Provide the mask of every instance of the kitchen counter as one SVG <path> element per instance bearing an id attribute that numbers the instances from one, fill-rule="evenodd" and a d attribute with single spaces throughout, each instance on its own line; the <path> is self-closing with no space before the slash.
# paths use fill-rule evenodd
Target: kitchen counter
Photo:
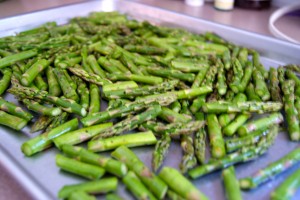
<path id="1" fill-rule="evenodd" d="M 177 0 L 132 0 L 138 2 L 139 2 L 185 14 L 196 17 L 201 18 L 219 23 L 257 33 L 273 37 L 268 28 L 268 21 L 269 17 L 276 8 L 273 8 L 266 10 L 257 11 L 240 9 L 235 8 L 233 11 L 226 12 L 217 10 L 213 8 L 212 4 L 206 4 L 200 7 L 193 7 L 185 5 L 183 1 Z M 45 0 L 41 1 L 35 0 L 7 0 L 0 3 L 0 19 L 25 13 L 74 3 L 83 2 L 83 0 Z M 19 200 L 19 199 L 26 200 L 32 199 L 22 187 L 18 184 L 1 164 L 1 157 L 0 159 L 0 199 Z M 299 20 L 292 16 L 289 16 L 279 21 L 275 24 L 283 30 L 288 30 L 292 36 L 300 41 L 299 27 Z"/>

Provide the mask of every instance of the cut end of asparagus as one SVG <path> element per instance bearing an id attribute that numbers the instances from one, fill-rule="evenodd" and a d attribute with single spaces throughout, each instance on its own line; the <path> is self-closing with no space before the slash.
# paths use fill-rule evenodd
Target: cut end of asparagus
<path id="1" fill-rule="evenodd" d="M 56 108 L 52 110 L 51 115 L 52 116 L 57 116 L 61 114 L 62 112 L 63 111 L 59 108 Z"/>
<path id="2" fill-rule="evenodd" d="M 26 156 L 30 156 L 34 154 L 34 153 L 31 148 L 30 145 L 29 145 L 26 143 L 25 143 L 21 146 L 21 150 Z"/>
<path id="3" fill-rule="evenodd" d="M 81 111 L 81 116 L 84 117 L 87 115 L 87 112 L 85 108 L 82 108 Z"/>

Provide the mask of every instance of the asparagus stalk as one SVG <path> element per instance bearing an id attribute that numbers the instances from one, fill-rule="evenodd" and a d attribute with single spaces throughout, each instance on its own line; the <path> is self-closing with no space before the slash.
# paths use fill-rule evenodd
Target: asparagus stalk
<path id="1" fill-rule="evenodd" d="M 256 69 L 254 69 L 253 72 L 252 77 L 254 81 L 255 87 L 255 91 L 258 96 L 264 101 L 265 101 L 269 100 L 271 96 L 267 86 L 264 78 L 260 71 Z"/>
<path id="2" fill-rule="evenodd" d="M 84 163 L 70 158 L 64 156 L 60 154 L 57 154 L 56 157 L 56 165 L 62 169 L 68 172 L 73 173 L 80 176 L 90 179 L 98 179 L 102 177 L 104 175 L 105 171 L 104 169 L 98 166 L 93 165 Z"/>
<path id="3" fill-rule="evenodd" d="M 157 141 L 156 138 L 152 132 L 153 131 L 146 131 L 148 132 L 143 132 L 131 134 L 126 134 L 124 135 L 107 138 L 105 138 L 97 140 L 93 140 L 89 142 L 88 143 L 88 150 L 92 151 L 93 152 L 100 152 L 115 149 L 123 145 L 129 147 L 135 147 L 140 146 L 151 145 L 156 144 Z"/>
<path id="4" fill-rule="evenodd" d="M 49 95 L 55 96 L 59 96 L 61 93 L 61 89 L 59 84 L 54 73 L 53 68 L 49 66 L 49 67 L 46 68 L 46 74 L 48 82 L 49 88 Z"/>
<path id="5" fill-rule="evenodd" d="M 241 126 L 252 116 L 249 114 L 241 114 L 239 115 L 231 122 L 225 127 L 223 129 L 223 133 L 227 136 L 232 136 L 239 128 Z"/>
<path id="6" fill-rule="evenodd" d="M 151 192 L 147 189 L 136 175 L 134 172 L 130 171 L 123 177 L 122 181 L 125 185 L 133 194 L 137 199 L 146 200 L 154 200 L 156 199 Z"/>
<path id="7" fill-rule="evenodd" d="M 85 192 L 89 194 L 96 194 L 107 193 L 113 191 L 114 191 L 117 189 L 118 179 L 115 177 L 111 177 L 109 178 L 103 178 L 99 180 L 86 182 L 78 184 L 71 185 L 67 185 L 60 189 L 58 193 L 58 197 L 63 199 L 67 198 L 75 191 L 80 191 Z"/>
<path id="8" fill-rule="evenodd" d="M 207 134 L 204 126 L 197 131 L 196 131 L 194 139 L 194 143 L 195 155 L 197 159 L 200 164 L 204 164 L 205 162 L 206 143 L 206 140 Z M 204 114 L 202 113 L 196 113 L 195 117 L 197 121 L 198 120 L 204 120 Z"/>
<path id="9" fill-rule="evenodd" d="M 50 62 L 44 59 L 41 59 L 36 62 L 28 69 L 26 71 L 22 76 L 21 81 L 22 84 L 26 86 L 29 86 L 36 77 L 39 74 L 46 68 L 49 66 Z"/>
<path id="10" fill-rule="evenodd" d="M 160 77 L 154 76 L 150 76 L 135 74 L 120 74 L 114 73 L 116 74 L 108 74 L 107 77 L 109 80 L 114 81 L 134 81 L 140 83 L 146 84 L 153 85 L 159 84 L 163 82 L 163 79 Z"/>
<path id="11" fill-rule="evenodd" d="M 26 126 L 28 121 L 22 118 L 16 117 L 18 116 L 11 115 L 5 112 L 0 110 L 0 124 L 6 126 L 10 127 L 11 128 L 16 130 L 20 130 Z"/>
<path id="12" fill-rule="evenodd" d="M 225 148 L 224 140 L 221 132 L 221 128 L 218 122 L 217 116 L 213 114 L 209 114 L 208 116 L 207 114 L 207 121 L 208 133 L 210 142 L 212 157 L 216 158 L 220 158 L 224 157 L 226 153 Z"/>
<path id="13" fill-rule="evenodd" d="M 278 72 L 275 68 L 271 67 L 269 71 L 269 81 L 270 79 L 269 89 L 271 94 L 271 98 L 273 101 L 282 102 L 281 91 L 280 87 L 279 86 Z"/>
<path id="14" fill-rule="evenodd" d="M 5 69 L 1 71 L 3 74 L 2 79 L 0 81 L 0 95 L 1 95 L 5 92 L 8 87 L 9 87 L 12 74 L 12 70 L 11 70 L 7 68 L 8 69 Z"/>
<path id="15" fill-rule="evenodd" d="M 186 199 L 200 200 L 204 200 L 209 199 L 201 192 L 187 179 L 178 171 L 176 169 L 168 167 L 164 167 L 159 174 L 159 177 L 168 184 L 168 185 L 173 191 L 177 193 L 181 196 Z"/>
<path id="16" fill-rule="evenodd" d="M 280 184 L 271 194 L 271 200 L 288 200 L 294 197 L 295 194 L 298 189 L 299 189 L 300 185 L 300 169 L 299 169 L 296 171 Z"/>
<path id="17" fill-rule="evenodd" d="M 162 119 L 170 123 L 183 122 L 187 122 L 192 120 L 193 119 L 189 116 L 184 115 L 176 112 L 166 107 L 162 107 L 162 110 L 158 116 Z"/>
<path id="18" fill-rule="evenodd" d="M 105 78 L 106 77 L 106 73 L 105 72 L 99 65 L 94 55 L 89 55 L 87 58 L 87 65 L 88 63 L 94 73 L 98 75 L 102 78 Z"/>
<path id="19" fill-rule="evenodd" d="M 100 111 L 101 107 L 101 102 L 100 91 L 98 86 L 94 84 L 90 84 L 90 92 L 89 90 L 90 96 L 90 103 L 88 112 L 89 112 L 88 116 L 89 116 L 93 113 L 96 113 Z"/>
<path id="20" fill-rule="evenodd" d="M 168 133 L 164 133 L 166 134 L 163 134 L 160 140 L 158 140 L 155 146 L 155 148 L 152 155 L 152 169 L 155 171 L 157 171 L 162 165 L 165 158 L 168 153 L 169 148 L 171 143 L 171 138 Z"/>
<path id="21" fill-rule="evenodd" d="M 85 192 L 81 191 L 75 191 L 71 193 L 68 199 L 69 200 L 96 200 L 96 197 L 94 196 L 89 195 Z"/>
<path id="22" fill-rule="evenodd" d="M 27 121 L 30 121 L 33 117 L 33 115 L 28 112 L 24 111 L 21 107 L 19 107 L 14 104 L 10 102 L 6 101 L 0 97 L 0 110 L 4 111 L 8 113 L 17 117 L 19 117 Z"/>
<path id="23" fill-rule="evenodd" d="M 238 128 L 238 133 L 241 137 L 242 136 L 249 134 L 250 132 L 266 128 L 270 126 L 275 124 L 279 124 L 283 121 L 283 117 L 281 113 L 274 113 L 267 116 L 268 117 L 263 117 L 259 119 L 250 121 L 243 125 Z"/>
<path id="24" fill-rule="evenodd" d="M 26 106 L 28 109 L 34 111 L 43 115 L 52 116 L 56 116 L 61 114 L 62 112 L 62 110 L 60 108 L 56 107 L 49 107 L 42 105 L 35 101 L 27 99 L 23 99 L 22 101 Z"/>
<path id="25" fill-rule="evenodd" d="M 241 191 L 240 191 L 238 179 L 237 179 L 235 174 L 235 170 L 233 166 L 231 166 L 228 168 L 223 170 L 222 173 L 223 180 L 226 192 L 226 196 L 228 200 L 242 200 Z"/>
<path id="26" fill-rule="evenodd" d="M 5 57 L 0 59 L 0 69 L 6 67 L 7 67 L 19 61 L 27 59 L 37 55 L 38 52 L 35 50 L 28 50 L 30 51 L 25 51 L 10 55 L 6 56 Z"/>
<path id="27" fill-rule="evenodd" d="M 30 132 L 33 133 L 41 130 L 45 130 L 49 124 L 53 121 L 54 117 L 51 116 L 41 115 L 34 123 L 31 127 L 31 128 Z"/>
<path id="28" fill-rule="evenodd" d="M 61 150 L 69 157 L 75 158 L 76 160 L 90 164 L 102 167 L 103 168 L 108 172 L 114 175 L 119 177 L 123 177 L 127 172 L 127 168 L 126 165 L 121 162 L 118 161 L 111 158 L 96 154 L 89 151 L 81 147 L 68 145 L 66 144 L 67 145 L 62 145 Z"/>
<path id="29" fill-rule="evenodd" d="M 298 163 L 300 160 L 300 148 L 296 148 L 296 149 L 290 152 L 281 158 L 274 162 L 269 164 L 269 165 L 262 169 L 254 173 L 254 175 L 250 177 L 246 177 L 239 180 L 241 189 L 247 190 L 256 188 L 267 181 L 283 172 L 287 170 L 291 167 Z"/>
<path id="30" fill-rule="evenodd" d="M 46 149 L 53 145 L 51 140 L 70 131 L 74 130 L 78 128 L 78 120 L 75 118 L 61 125 L 54 128 L 48 132 L 46 132 L 31 139 L 23 143 L 21 147 L 22 152 L 27 156 L 30 156 L 36 153 Z"/>
<path id="31" fill-rule="evenodd" d="M 112 126 L 112 123 L 110 122 L 108 123 L 106 123 L 92 126 L 83 128 L 69 132 L 56 138 L 52 139 L 56 147 L 60 149 L 62 145 L 69 144 L 69 145 L 73 145 L 78 144 L 90 139 L 91 138 L 100 133 L 105 131 L 107 129 Z"/>
<path id="32" fill-rule="evenodd" d="M 119 160 L 125 163 L 129 169 L 133 171 L 149 189 L 157 198 L 162 199 L 165 197 L 168 187 L 164 182 L 147 168 L 143 163 L 131 150 L 124 146 L 122 146 L 113 151 L 111 155 L 118 160 Z"/>

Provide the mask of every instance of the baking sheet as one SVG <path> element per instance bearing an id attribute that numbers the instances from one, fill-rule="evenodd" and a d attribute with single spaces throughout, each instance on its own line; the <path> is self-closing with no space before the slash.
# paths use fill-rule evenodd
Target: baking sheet
<path id="1" fill-rule="evenodd" d="M 281 64 L 288 63 L 296 63 L 300 64 L 300 46 L 287 42 L 245 31 L 203 20 L 129 1 L 105 0 L 103 1 L 94 1 L 61 7 L 32 13 L 0 20 L 0 36 L 9 35 L 38 26 L 49 21 L 55 21 L 60 24 L 64 24 L 71 18 L 77 16 L 84 16 L 93 11 L 111 11 L 116 10 L 141 20 L 148 20 L 156 24 L 171 26 L 179 26 L 195 32 L 213 31 L 225 38 L 237 44 L 242 45 L 259 50 L 263 56 L 262 61 L 266 67 L 272 66 L 277 67 Z M 28 158 L 23 155 L 20 149 L 21 143 L 38 134 L 29 134 L 29 128 L 24 128 L 21 132 L 17 132 L 5 127 L 0 127 L 0 161 L 24 187 L 36 199 L 56 199 L 57 192 L 63 186 L 67 184 L 74 184 L 87 180 L 61 171 L 56 167 L 54 158 L 58 151 L 54 148 Z M 238 165 L 236 171 L 239 178 L 249 175 L 273 161 L 281 157 L 293 149 L 297 147 L 297 143 L 289 142 L 286 132 L 282 132 L 278 137 L 275 143 L 266 154 L 254 161 Z M 192 182 L 210 198 L 217 200 L 225 199 L 220 172 L 215 172 Z M 257 189 L 252 191 L 242 193 L 244 199 L 254 199 L 258 200 L 269 199 L 269 193 L 284 180 L 284 178 L 300 167 L 300 163 L 298 165 Z M 173 142 L 168 155 L 163 165 L 178 168 L 181 157 L 181 149 L 178 142 Z M 142 147 L 132 149 L 143 160 L 146 165 L 150 167 L 153 147 Z M 118 193 L 125 199 L 134 199 L 124 188 L 122 184 L 119 184 Z M 6 94 L 5 99 L 17 102 L 12 95 Z M 296 199 L 300 199 L 300 193 L 298 193 Z"/>

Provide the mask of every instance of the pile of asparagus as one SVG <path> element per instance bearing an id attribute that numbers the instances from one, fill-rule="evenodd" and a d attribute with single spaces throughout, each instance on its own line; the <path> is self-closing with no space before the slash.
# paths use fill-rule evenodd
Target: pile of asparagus
<path id="1" fill-rule="evenodd" d="M 223 169 L 222 175 L 228 199 L 242 199 L 240 189 L 253 189 L 296 164 L 300 158 L 300 149 L 296 149 L 252 176 L 236 180 L 234 165 L 255 159 L 267 152 L 276 139 L 280 125 L 285 120 L 290 141 L 300 141 L 299 121 L 300 113 L 300 81 L 297 76 L 300 67 L 296 65 L 288 65 L 266 70 L 260 61 L 260 56 L 257 51 L 236 45 L 213 33 L 196 34 L 180 29 L 155 26 L 145 21 L 128 20 L 127 16 L 114 12 L 96 12 L 88 16 L 71 19 L 69 24 L 59 26 L 54 22 L 50 22 L 34 29 L 21 32 L 14 36 L 0 38 L 0 69 L 2 76 L 0 83 L 0 124 L 19 130 L 30 124 L 32 133 L 40 131 L 39 135 L 25 142 L 20 149 L 27 157 L 55 146 L 64 153 L 56 156 L 56 163 L 61 169 L 94 180 L 83 184 L 65 186 L 59 192 L 59 198 L 78 199 L 95 199 L 89 194 L 108 193 L 106 199 L 122 199 L 113 193 L 117 188 L 119 177 L 137 199 L 207 199 L 183 174 L 195 179 L 217 170 Z M 289 199 L 300 185 L 300 174 L 298 170 L 270 195 L 272 199 Z M 172 141 L 180 141 L 183 154 L 179 168 L 181 172 L 169 167 L 162 168 L 158 176 L 154 175 L 162 166 Z M 152 171 L 127 147 L 134 147 L 155 144 L 152 156 Z M 4 100 L 9 92 L 19 100 L 21 106 Z M 94 153 L 113 150 L 111 158 Z M 206 158 L 208 137 L 211 158 Z M 101 111 L 102 102 L 107 102 L 108 107 Z M 75 145 L 81 144 L 87 142 L 87 149 Z M 113 176 L 101 178 L 106 172 Z M 31 111 L 39 115 L 36 119 Z"/>

